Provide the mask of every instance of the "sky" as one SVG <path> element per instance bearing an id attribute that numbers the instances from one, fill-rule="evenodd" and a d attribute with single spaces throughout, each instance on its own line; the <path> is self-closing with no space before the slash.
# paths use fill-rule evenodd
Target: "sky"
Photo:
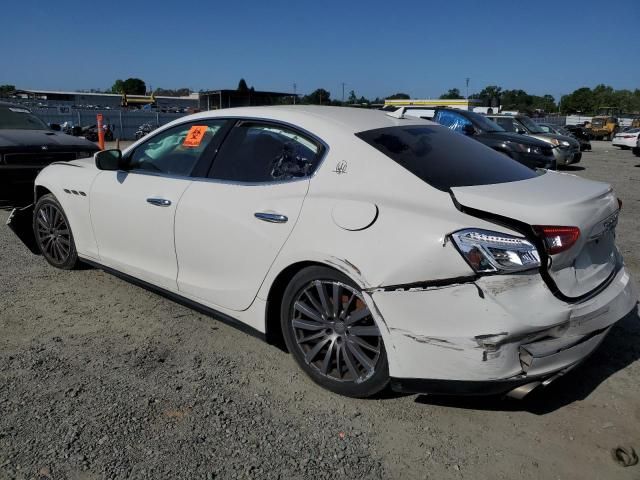
<path id="1" fill-rule="evenodd" d="M 63 90 L 109 88 L 117 78 L 139 77 L 151 87 L 205 89 L 236 88 L 241 77 L 257 90 L 281 91 L 307 93 L 321 87 L 331 92 L 331 98 L 342 99 L 342 82 L 347 97 L 351 90 L 370 99 L 404 91 L 414 98 L 433 98 L 454 87 L 466 94 L 465 79 L 469 78 L 469 93 L 477 92 L 487 85 L 498 85 L 505 89 L 522 89 L 531 94 L 561 96 L 581 87 L 605 83 L 617 89 L 640 89 L 640 1 L 618 0 L 613 3 L 600 0 L 458 1 L 311 1 L 170 1 L 166 0 L 126 2 L 111 0 L 104 2 L 23 0 L 4 3 L 0 17 L 0 84 L 13 84 L 20 88 Z"/>

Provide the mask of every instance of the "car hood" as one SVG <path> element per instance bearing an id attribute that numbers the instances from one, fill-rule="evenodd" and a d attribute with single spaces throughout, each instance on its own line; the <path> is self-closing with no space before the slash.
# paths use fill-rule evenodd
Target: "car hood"
<path id="1" fill-rule="evenodd" d="M 529 135 L 533 136 L 536 138 L 545 139 L 545 138 L 550 140 L 555 139 L 559 141 L 565 141 L 574 147 L 579 147 L 579 142 L 574 138 L 562 135 L 550 133 L 530 133 Z"/>
<path id="2" fill-rule="evenodd" d="M 95 151 L 99 150 L 97 145 L 83 138 L 67 135 L 59 132 L 47 130 L 2 129 L 0 132 L 0 148 L 6 148 L 10 149 L 30 147 L 48 147 L 45 149 L 58 150 L 62 148 L 66 150 L 72 149 L 74 150 Z"/>
<path id="3" fill-rule="evenodd" d="M 480 135 L 494 139 L 503 141 L 508 142 L 531 146 L 538 147 L 548 147 L 548 142 L 536 139 L 536 138 L 515 133 L 507 132 L 487 132 Z"/>

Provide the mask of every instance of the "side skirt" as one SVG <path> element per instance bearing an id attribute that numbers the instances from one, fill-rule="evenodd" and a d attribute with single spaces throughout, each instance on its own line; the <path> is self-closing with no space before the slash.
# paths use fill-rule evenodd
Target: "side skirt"
<path id="1" fill-rule="evenodd" d="M 182 305 L 204 314 L 235 328 L 243 332 L 260 339 L 266 342 L 266 335 L 258 330 L 228 315 L 170 291 L 132 276 L 83 257 L 80 257 L 81 261 L 115 276 L 121 279 L 164 297 Z"/>

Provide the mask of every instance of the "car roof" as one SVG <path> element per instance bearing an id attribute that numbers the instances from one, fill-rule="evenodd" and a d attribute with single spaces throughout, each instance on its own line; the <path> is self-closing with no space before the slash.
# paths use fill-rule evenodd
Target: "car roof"
<path id="1" fill-rule="evenodd" d="M 438 125 L 432 122 L 415 117 L 407 116 L 401 119 L 388 115 L 389 112 L 359 108 L 309 105 L 291 105 L 287 106 L 241 107 L 202 112 L 185 117 L 181 117 L 180 121 L 219 117 L 236 118 L 252 118 L 285 122 L 313 131 L 319 130 L 328 131 L 339 131 L 352 133 L 381 128 L 412 125 Z"/>

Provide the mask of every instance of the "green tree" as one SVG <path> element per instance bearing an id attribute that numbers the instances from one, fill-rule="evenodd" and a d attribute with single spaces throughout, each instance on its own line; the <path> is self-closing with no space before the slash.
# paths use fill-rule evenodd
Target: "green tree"
<path id="1" fill-rule="evenodd" d="M 146 85 L 144 81 L 138 78 L 129 78 L 124 81 L 120 79 L 116 80 L 114 84 L 110 90 L 114 93 L 136 95 L 146 95 Z"/>
<path id="2" fill-rule="evenodd" d="M 461 99 L 465 98 L 460 94 L 460 92 L 458 88 L 453 88 L 451 89 L 450 89 L 439 97 L 441 99 Z"/>
<path id="3" fill-rule="evenodd" d="M 410 95 L 409 95 L 405 93 L 396 93 L 392 95 L 385 98 L 388 100 L 396 100 L 409 99 L 411 98 Z"/>
<path id="4" fill-rule="evenodd" d="M 348 103 L 353 104 L 357 102 L 357 97 L 354 90 L 351 90 L 349 94 L 348 101 Z"/>
<path id="5" fill-rule="evenodd" d="M 238 84 L 237 90 L 240 92 L 248 92 L 249 90 L 249 88 L 244 78 L 241 78 Z"/>
<path id="6" fill-rule="evenodd" d="M 0 97 L 6 97 L 14 93 L 16 89 L 14 85 L 6 84 L 4 85 L 0 85 Z"/>
<path id="7" fill-rule="evenodd" d="M 474 94 L 469 97 L 472 99 L 478 99 L 482 101 L 482 105 L 488 107 L 496 107 L 501 105 L 501 98 L 502 88 L 498 86 L 492 85 L 484 88 L 481 92 Z"/>
<path id="8" fill-rule="evenodd" d="M 330 92 L 322 88 L 318 88 L 310 94 L 303 97 L 301 103 L 307 104 L 326 105 L 330 104 L 331 100 L 330 99 Z"/>
<path id="9" fill-rule="evenodd" d="M 566 114 L 569 113 L 592 113 L 596 107 L 596 100 L 591 89 L 588 87 L 582 87 L 569 94 L 564 96 L 561 101 L 561 112 Z"/>
<path id="10" fill-rule="evenodd" d="M 124 81 L 120 79 L 117 79 L 111 88 L 112 93 L 115 93 L 120 94 L 124 93 Z"/>

